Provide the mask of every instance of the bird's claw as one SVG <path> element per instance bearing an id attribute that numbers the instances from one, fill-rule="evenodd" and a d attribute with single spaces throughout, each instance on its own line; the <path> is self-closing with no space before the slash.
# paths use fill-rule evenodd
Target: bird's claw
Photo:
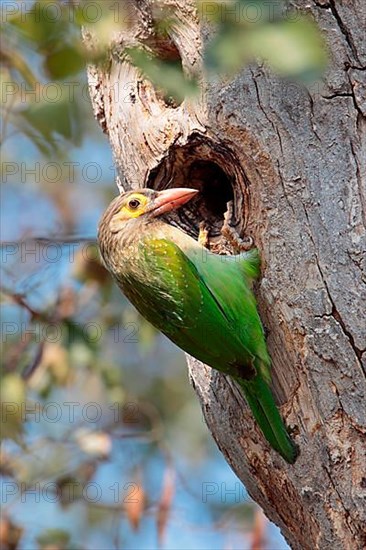
<path id="1" fill-rule="evenodd" d="M 209 248 L 209 232 L 207 228 L 205 221 L 201 221 L 199 225 L 199 231 L 198 242 L 204 247 Z"/>
<path id="2" fill-rule="evenodd" d="M 234 253 L 235 254 L 250 250 L 254 244 L 252 237 L 248 236 L 241 238 L 235 228 L 231 224 L 233 217 L 233 201 L 227 202 L 227 209 L 224 215 L 224 223 L 221 229 L 221 233 L 227 243 L 223 242 L 214 243 L 210 242 L 209 230 L 205 221 L 201 221 L 199 225 L 199 233 L 198 240 L 199 244 L 215 253 L 222 254 Z"/>
<path id="3" fill-rule="evenodd" d="M 244 239 L 240 237 L 237 231 L 234 227 L 230 225 L 233 215 L 233 201 L 227 202 L 227 209 L 224 215 L 224 223 L 221 230 L 221 233 L 232 247 L 235 253 L 238 253 L 250 250 L 254 244 L 253 238 L 247 235 Z"/>

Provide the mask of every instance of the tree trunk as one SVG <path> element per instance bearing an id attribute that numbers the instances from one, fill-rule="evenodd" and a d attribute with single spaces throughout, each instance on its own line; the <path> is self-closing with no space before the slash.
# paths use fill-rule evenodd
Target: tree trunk
<path id="1" fill-rule="evenodd" d="M 90 90 L 96 117 L 110 141 L 116 163 L 120 188 L 183 186 L 199 187 L 202 198 L 196 210 L 188 209 L 174 221 L 193 234 L 197 234 L 199 220 L 206 219 L 213 235 L 218 235 L 228 199 L 234 198 L 235 222 L 240 233 L 252 236 L 262 255 L 262 277 L 256 289 L 260 314 L 268 333 L 268 346 L 273 362 L 273 388 L 282 413 L 301 452 L 294 466 L 286 464 L 266 443 L 240 393 L 225 376 L 189 357 L 189 367 L 192 384 L 200 399 L 206 422 L 225 458 L 270 519 L 279 525 L 292 548 L 360 549 L 364 547 L 366 518 L 366 408 L 365 404 L 366 384 L 366 272 L 366 142 L 366 69 L 365 12 L 361 0 L 307 2 L 308 8 L 325 34 L 332 56 L 324 82 L 308 90 L 282 80 L 261 65 L 247 66 L 231 81 L 205 83 L 200 97 L 173 104 L 165 101 L 159 91 L 119 54 L 125 45 L 146 44 L 157 56 L 179 58 L 187 75 L 196 74 L 201 68 L 202 43 L 208 33 L 199 20 L 192 1 L 168 0 L 181 22 L 172 29 L 169 40 L 154 36 L 149 0 L 129 5 L 130 21 L 116 38 L 109 67 L 89 67 Z M 83 34 L 87 45 L 92 48 L 97 38 L 88 31 Z"/>

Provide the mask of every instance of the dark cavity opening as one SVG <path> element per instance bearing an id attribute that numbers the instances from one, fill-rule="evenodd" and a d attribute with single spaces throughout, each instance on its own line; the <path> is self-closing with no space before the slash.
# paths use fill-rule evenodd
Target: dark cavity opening
<path id="1" fill-rule="evenodd" d="M 234 199 L 233 189 L 229 178 L 222 168 L 214 162 L 203 160 L 192 161 L 187 170 L 186 186 L 198 189 L 200 192 L 192 205 L 187 205 L 187 210 L 190 209 L 195 216 L 205 221 L 214 235 L 219 233 L 224 220 L 224 215 L 227 209 L 227 203 Z"/>
<path id="2" fill-rule="evenodd" d="M 205 221 L 205 226 L 209 229 L 210 237 L 218 241 L 220 237 L 228 202 L 233 201 L 233 215 L 230 222 L 240 233 L 245 226 L 247 207 L 247 188 L 244 176 L 240 170 L 240 164 L 231 151 L 219 144 L 210 142 L 203 136 L 194 136 L 188 145 L 180 147 L 172 147 L 166 159 L 151 173 L 146 186 L 161 189 L 176 187 L 188 187 L 197 189 L 201 192 L 195 198 L 180 209 L 166 216 L 171 224 L 178 226 L 194 237 L 198 236 L 200 223 Z"/>

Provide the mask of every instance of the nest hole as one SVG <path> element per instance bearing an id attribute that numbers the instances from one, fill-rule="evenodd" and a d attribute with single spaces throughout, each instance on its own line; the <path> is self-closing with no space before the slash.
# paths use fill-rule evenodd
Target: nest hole
<path id="1" fill-rule="evenodd" d="M 218 241 L 221 237 L 221 233 L 228 202 L 233 201 L 231 225 L 241 232 L 245 225 L 246 204 L 247 192 L 243 177 L 238 168 L 239 164 L 230 152 L 223 151 L 222 145 L 219 149 L 216 144 L 211 148 L 201 138 L 184 147 L 173 148 L 168 157 L 151 173 L 146 186 L 161 189 L 176 187 L 186 187 L 198 189 L 200 193 L 192 200 L 183 207 L 167 216 L 168 222 L 179 227 L 194 237 L 198 238 L 200 223 L 204 222 L 206 227 L 209 231 L 210 237 Z"/>
<path id="2" fill-rule="evenodd" d="M 229 177 L 219 165 L 213 161 L 201 160 L 196 160 L 188 167 L 187 174 L 186 186 L 198 189 L 200 192 L 196 199 L 186 206 L 186 214 L 194 223 L 195 229 L 197 233 L 197 221 L 204 221 L 209 228 L 212 236 L 216 236 L 220 234 L 221 228 L 224 222 L 224 216 L 227 210 L 227 203 L 234 200 L 234 195 L 232 186 Z"/>

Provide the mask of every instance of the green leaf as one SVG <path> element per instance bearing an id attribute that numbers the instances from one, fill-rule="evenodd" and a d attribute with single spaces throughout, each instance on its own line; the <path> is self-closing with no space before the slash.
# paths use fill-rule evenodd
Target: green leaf
<path id="1" fill-rule="evenodd" d="M 84 346 L 90 351 L 95 352 L 98 348 L 98 342 L 88 337 L 88 333 L 84 329 L 83 325 L 74 321 L 72 318 L 66 318 L 62 321 L 68 331 L 68 336 L 67 341 L 71 343 L 81 343 L 84 345 L 78 349 L 82 350 Z"/>
<path id="2" fill-rule="evenodd" d="M 139 68 L 142 72 L 157 88 L 161 90 L 166 100 L 173 98 L 176 102 L 181 103 L 187 97 L 195 95 L 198 91 L 198 84 L 196 80 L 185 75 L 180 61 L 163 60 L 150 55 L 140 48 L 128 48 L 126 52 L 135 66 Z"/>
<path id="3" fill-rule="evenodd" d="M 23 9 L 17 10 L 17 14 L 9 20 L 9 24 L 13 26 L 17 30 L 21 37 L 33 43 L 37 50 L 43 52 L 56 44 L 60 44 L 64 43 L 70 24 L 68 20 L 69 9 L 61 4 L 51 3 L 47 0 L 41 0 L 34 3 L 32 7 L 24 13 Z"/>
<path id="4" fill-rule="evenodd" d="M 265 60 L 274 71 L 281 75 L 300 76 L 312 72 L 318 72 L 324 69 L 327 59 L 327 54 L 324 42 L 318 29 L 309 19 L 302 18 L 295 21 L 287 20 L 280 21 L 272 24 L 269 23 L 252 31 L 249 36 L 249 47 L 255 57 L 259 57 Z"/>
<path id="5" fill-rule="evenodd" d="M 258 60 L 264 61 L 278 74 L 286 76 L 305 77 L 311 74 L 317 75 L 325 68 L 327 57 L 325 45 L 319 30 L 313 22 L 303 17 L 294 21 L 290 20 L 277 20 L 273 22 L 267 22 L 245 28 L 239 25 L 224 24 L 219 27 L 219 32 L 206 48 L 205 57 L 205 66 L 209 73 L 219 73 L 232 76 L 248 63 Z"/>
<path id="6" fill-rule="evenodd" d="M 205 67 L 209 73 L 214 74 L 234 75 L 236 73 L 251 60 L 251 54 L 248 43 L 248 34 L 241 27 L 225 25 L 221 27 L 219 32 L 215 38 L 211 41 L 206 49 L 204 59 Z"/>
<path id="7" fill-rule="evenodd" d="M 68 91 L 63 89 L 61 85 L 57 85 L 56 91 L 60 91 L 61 95 L 60 99 L 56 101 L 47 101 L 43 100 L 32 103 L 16 114 L 19 120 L 14 122 L 23 132 L 34 140 L 37 146 L 47 149 L 47 145 L 42 142 L 45 140 L 53 150 L 58 148 L 56 138 L 61 137 L 72 142 L 77 145 L 81 143 L 82 129 L 81 112 L 75 98 L 71 101 L 68 96 Z"/>
<path id="8" fill-rule="evenodd" d="M 0 52 L 0 59 L 2 63 L 10 69 L 16 70 L 25 81 L 28 85 L 34 88 L 37 84 L 37 79 L 22 55 L 13 49 L 9 50 L 2 48 Z M 5 80 L 2 82 L 5 83 Z"/>
<path id="9" fill-rule="evenodd" d="M 26 403 L 26 395 L 25 384 L 21 377 L 17 374 L 11 373 L 5 375 L 1 381 L 0 395 L 1 397 L 1 416 L 2 420 L 1 431 L 1 439 L 10 438 L 16 440 L 18 436 L 22 433 L 22 427 Z"/>
<path id="10" fill-rule="evenodd" d="M 45 57 L 44 64 L 45 71 L 50 78 L 56 80 L 61 80 L 71 75 L 74 75 L 81 71 L 85 66 L 85 58 L 80 53 L 76 47 L 66 45 L 60 49 L 52 51 Z"/>

